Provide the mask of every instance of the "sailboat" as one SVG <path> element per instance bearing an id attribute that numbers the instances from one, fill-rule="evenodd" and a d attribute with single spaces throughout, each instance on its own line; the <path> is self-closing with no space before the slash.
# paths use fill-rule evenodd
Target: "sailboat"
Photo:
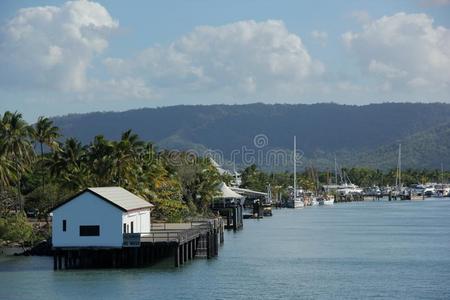
<path id="1" fill-rule="evenodd" d="M 401 144 L 399 144 L 398 155 L 397 173 L 396 176 L 396 185 L 395 189 L 392 193 L 392 195 L 396 197 L 400 197 L 401 200 L 422 200 L 425 199 L 421 196 L 420 196 L 415 193 L 413 193 L 413 190 L 409 188 L 404 188 L 402 182 L 402 169 L 401 158 L 402 160 Z"/>
<path id="2" fill-rule="evenodd" d="M 352 183 L 350 179 L 343 169 L 341 167 L 340 176 L 340 181 L 341 181 L 340 185 L 337 185 L 337 167 L 336 156 L 335 159 L 335 173 L 336 173 L 335 177 L 337 189 L 336 188 L 336 193 L 341 196 L 345 197 L 349 195 L 360 194 L 364 191 L 356 185 Z"/>
<path id="3" fill-rule="evenodd" d="M 294 183 L 293 187 L 292 204 L 292 208 L 302 208 L 304 207 L 304 203 L 302 198 L 298 197 L 297 185 L 296 170 L 296 136 L 294 136 L 294 151 L 293 155 L 294 173 Z"/>
<path id="4" fill-rule="evenodd" d="M 398 155 L 398 161 L 397 165 L 396 176 L 395 189 L 392 194 L 395 196 L 401 196 L 402 194 L 401 174 L 401 144 L 399 144 Z"/>

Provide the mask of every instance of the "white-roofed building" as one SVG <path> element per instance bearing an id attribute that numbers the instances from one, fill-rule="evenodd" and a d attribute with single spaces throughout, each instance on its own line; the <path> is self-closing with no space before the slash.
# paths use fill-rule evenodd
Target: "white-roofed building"
<path id="1" fill-rule="evenodd" d="M 88 188 L 55 207 L 52 211 L 53 216 L 52 221 L 52 241 L 53 247 L 59 248 L 82 247 L 123 247 L 123 233 L 150 233 L 151 225 L 150 213 L 153 205 L 145 200 L 120 187 L 98 187 L 96 188 Z"/>
<path id="2" fill-rule="evenodd" d="M 237 203 L 243 205 L 244 203 L 245 197 L 235 192 L 230 188 L 223 182 L 219 184 L 218 188 L 219 192 L 217 196 L 216 195 L 216 200 L 220 201 L 224 201 Z"/>
<path id="3" fill-rule="evenodd" d="M 226 221 L 225 228 L 231 228 L 235 230 L 243 226 L 243 206 L 245 201 L 245 197 L 237 193 L 232 190 L 223 182 L 217 185 L 218 193 L 214 200 L 212 204 L 212 209 L 220 214 Z"/>

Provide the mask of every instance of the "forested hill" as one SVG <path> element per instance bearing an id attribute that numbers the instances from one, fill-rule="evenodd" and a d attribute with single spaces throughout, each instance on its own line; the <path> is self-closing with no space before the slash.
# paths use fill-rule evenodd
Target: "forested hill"
<path id="1" fill-rule="evenodd" d="M 306 157 L 324 166 L 328 164 L 330 157 L 336 153 L 344 164 L 380 166 L 384 168 L 391 164 L 391 159 L 386 160 L 387 155 L 395 160 L 396 155 L 393 150 L 399 142 L 405 141 L 405 167 L 440 167 L 435 164 L 441 161 L 449 163 L 450 143 L 449 129 L 450 119 L 450 104 L 388 103 L 358 106 L 331 104 L 296 105 L 280 104 L 273 105 L 257 103 L 244 105 L 175 106 L 158 108 L 149 108 L 119 112 L 101 112 L 63 116 L 54 118 L 55 123 L 61 128 L 64 135 L 76 137 L 86 144 L 96 135 L 101 134 L 108 138 L 117 139 L 124 130 L 132 129 L 144 139 L 154 141 L 162 148 L 193 149 L 217 149 L 227 153 L 244 146 L 252 148 L 255 135 L 262 134 L 268 136 L 268 145 L 263 149 L 292 149 L 292 135 L 296 135 L 299 148 L 304 152 Z M 408 152 L 415 157 L 407 159 Z M 407 147 L 416 147 L 421 150 L 412 149 Z"/>

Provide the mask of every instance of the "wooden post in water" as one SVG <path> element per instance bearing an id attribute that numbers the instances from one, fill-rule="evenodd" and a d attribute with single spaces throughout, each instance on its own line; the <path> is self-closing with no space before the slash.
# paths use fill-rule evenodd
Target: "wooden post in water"
<path id="1" fill-rule="evenodd" d="M 211 257 L 211 245 L 210 232 L 208 231 L 206 235 L 206 240 L 207 246 L 206 244 L 207 252 L 206 250 L 207 254 L 207 259 L 210 259 Z"/>
<path id="2" fill-rule="evenodd" d="M 182 244 L 179 246 L 180 250 L 180 265 L 183 265 L 184 263 L 184 245 Z"/>
<path id="3" fill-rule="evenodd" d="M 193 242 L 193 247 L 194 255 L 193 253 L 194 257 L 195 257 L 197 253 L 197 249 L 198 243 L 200 238 L 196 238 Z"/>
<path id="4" fill-rule="evenodd" d="M 68 251 L 66 251 L 68 250 L 64 251 L 64 268 L 67 269 L 68 269 Z"/>
<path id="5" fill-rule="evenodd" d="M 237 229 L 237 207 L 234 207 L 233 210 L 233 230 L 236 231 Z"/>
<path id="6" fill-rule="evenodd" d="M 178 268 L 180 265 L 180 246 L 178 245 L 177 244 L 174 248 L 174 266 Z"/>
<path id="7" fill-rule="evenodd" d="M 56 270 L 57 270 L 57 253 L 58 252 L 54 251 L 53 256 L 53 269 Z"/>
<path id="8" fill-rule="evenodd" d="M 218 229 L 215 229 L 214 232 L 214 243 L 215 247 L 214 245 L 215 251 L 214 256 L 217 256 L 218 254 L 219 240 L 218 233 Z"/>
<path id="9" fill-rule="evenodd" d="M 184 261 L 187 262 L 188 260 L 188 242 L 185 242 L 183 246 L 184 246 Z"/>
<path id="10" fill-rule="evenodd" d="M 62 256 L 60 251 L 58 251 L 58 269 L 61 270 L 62 268 Z"/>

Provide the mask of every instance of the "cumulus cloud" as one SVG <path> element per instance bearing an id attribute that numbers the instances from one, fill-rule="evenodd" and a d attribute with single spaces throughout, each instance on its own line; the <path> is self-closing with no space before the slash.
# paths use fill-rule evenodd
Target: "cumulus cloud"
<path id="1" fill-rule="evenodd" d="M 88 85 L 87 72 L 95 55 L 101 54 L 108 45 L 107 34 L 118 27 L 118 22 L 113 19 L 105 8 L 96 2 L 82 1 L 68 2 L 59 7 L 51 6 L 26 8 L 19 10 L 17 14 L 2 27 L 0 33 L 0 83 L 8 86 L 15 85 L 21 87 L 41 89 L 55 89 L 59 91 L 84 91 Z"/>
<path id="2" fill-rule="evenodd" d="M 289 32 L 283 22 L 271 20 L 263 22 L 250 21 L 238 22 L 216 27 L 210 26 L 201 26 L 166 46 L 157 46 L 148 48 L 135 57 L 128 59 L 108 58 L 103 61 L 113 76 L 138 76 L 152 86 L 160 90 L 179 89 L 189 92 L 230 91 L 244 95 L 258 95 L 268 91 L 282 91 L 284 95 L 291 90 L 300 91 L 309 79 L 319 76 L 324 72 L 324 65 L 311 57 L 299 36 Z"/>
<path id="3" fill-rule="evenodd" d="M 311 36 L 316 40 L 320 42 L 319 43 L 323 46 L 325 46 L 328 38 L 328 36 L 327 32 L 324 31 L 314 30 L 311 32 Z"/>
<path id="4" fill-rule="evenodd" d="M 360 65 L 368 76 L 373 76 L 381 81 L 383 87 L 391 89 L 406 90 L 410 88 L 428 88 L 428 91 L 437 92 L 448 95 L 450 88 L 450 30 L 441 26 L 434 26 L 432 18 L 425 14 L 414 14 L 398 13 L 391 16 L 386 16 L 368 23 L 364 26 L 361 32 L 347 32 L 342 37 L 345 44 L 357 59 Z"/>

